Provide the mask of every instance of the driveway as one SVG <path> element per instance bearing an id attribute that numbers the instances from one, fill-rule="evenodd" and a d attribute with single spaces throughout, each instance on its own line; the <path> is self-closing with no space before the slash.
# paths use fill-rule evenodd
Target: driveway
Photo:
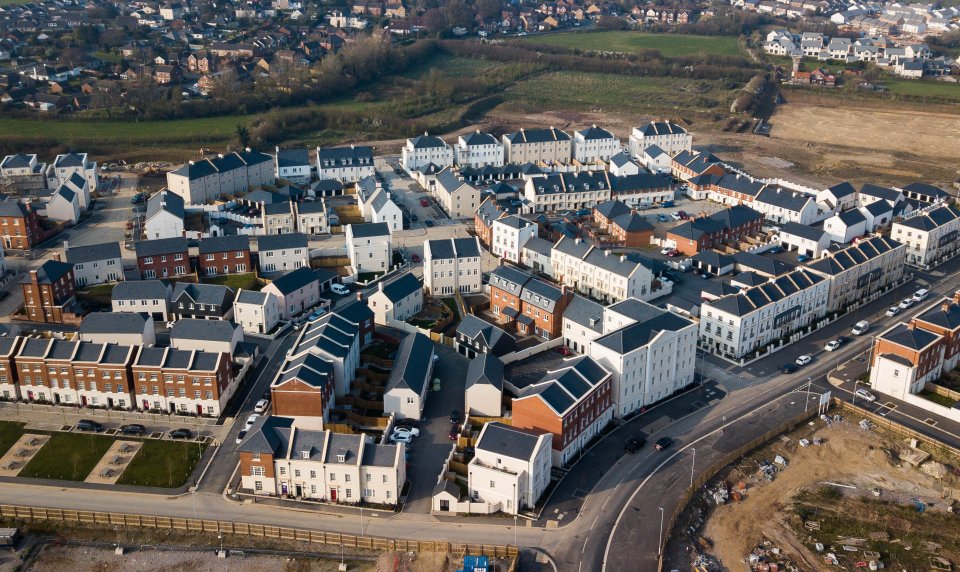
<path id="1" fill-rule="evenodd" d="M 403 512 L 429 513 L 431 508 L 431 497 L 443 464 L 447 457 L 453 444 L 449 439 L 450 423 L 449 418 L 452 410 L 463 412 L 464 404 L 466 374 L 469 360 L 448 346 L 436 344 L 435 349 L 439 358 L 435 365 L 433 376 L 442 379 L 441 391 L 437 392 L 429 391 L 420 425 L 420 435 L 413 443 L 407 474 L 412 486 Z"/>

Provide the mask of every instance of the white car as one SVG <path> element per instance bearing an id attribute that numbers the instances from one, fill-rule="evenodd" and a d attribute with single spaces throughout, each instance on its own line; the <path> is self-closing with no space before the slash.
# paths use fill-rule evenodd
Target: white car
<path id="1" fill-rule="evenodd" d="M 892 306 L 885 312 L 886 316 L 891 317 L 896 316 L 901 310 L 899 306 Z"/>
<path id="2" fill-rule="evenodd" d="M 799 366 L 803 366 L 809 364 L 812 360 L 812 356 L 804 354 L 795 359 L 795 363 Z"/>
<path id="3" fill-rule="evenodd" d="M 855 391 L 855 396 L 869 402 L 872 402 L 876 401 L 876 396 L 871 393 L 865 389 L 860 388 Z"/>
<path id="4" fill-rule="evenodd" d="M 269 406 L 270 402 L 268 399 L 261 399 L 256 403 L 254 411 L 258 414 L 261 414 L 265 412 Z"/>
<path id="5" fill-rule="evenodd" d="M 669 254 L 670 252 L 674 250 L 672 247 L 668 247 L 661 249 L 660 254 L 665 255 Z"/>
<path id="6" fill-rule="evenodd" d="M 413 437 L 409 434 L 394 434 L 390 436 L 389 441 L 393 443 L 401 443 L 408 444 L 412 443 Z"/>
<path id="7" fill-rule="evenodd" d="M 247 418 L 244 430 L 250 430 L 254 424 L 261 415 L 254 413 Z"/>
<path id="8" fill-rule="evenodd" d="M 911 308 L 914 304 L 915 303 L 913 298 L 905 298 L 900 302 L 899 307 L 904 310 L 907 309 Z"/>
<path id="9" fill-rule="evenodd" d="M 831 352 L 837 349 L 841 346 L 840 342 L 836 340 L 832 340 L 825 345 L 825 350 Z"/>
<path id="10" fill-rule="evenodd" d="M 348 295 L 350 291 L 348 288 L 341 284 L 332 284 L 331 287 L 331 291 L 339 295 Z"/>
<path id="11" fill-rule="evenodd" d="M 418 428 L 395 427 L 392 434 L 393 436 L 404 435 L 409 435 L 412 437 L 418 437 L 420 433 Z"/>

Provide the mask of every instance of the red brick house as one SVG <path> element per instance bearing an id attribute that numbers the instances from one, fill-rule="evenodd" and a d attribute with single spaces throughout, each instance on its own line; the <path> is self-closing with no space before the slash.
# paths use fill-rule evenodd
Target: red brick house
<path id="1" fill-rule="evenodd" d="M 24 298 L 24 309 L 28 320 L 36 322 L 55 323 L 63 323 L 75 317 L 74 310 L 76 287 L 72 264 L 59 261 L 60 255 L 56 253 L 53 260 L 49 260 L 36 270 L 32 270 L 20 280 Z"/>
<path id="2" fill-rule="evenodd" d="M 686 255 L 693 256 L 703 250 L 711 249 L 723 244 L 738 242 L 747 237 L 755 237 L 760 235 L 764 217 L 761 213 L 743 205 L 737 205 L 708 216 L 702 216 L 685 222 L 667 231 L 667 239 L 675 242 L 677 250 Z"/>
<path id="3" fill-rule="evenodd" d="M 142 279 L 166 278 L 186 275 L 192 273 L 189 254 L 188 243 L 185 238 L 168 238 L 143 241 L 135 243 L 135 247 L 138 268 Z"/>
<path id="4" fill-rule="evenodd" d="M 573 295 L 564 286 L 559 287 L 536 278 L 514 267 L 501 265 L 491 273 L 489 282 L 491 290 L 491 309 L 501 322 L 512 325 L 517 332 L 523 335 L 536 335 L 545 339 L 553 339 L 562 335 L 562 315 Z"/>
<path id="5" fill-rule="evenodd" d="M 168 348 L 143 346 L 140 350 L 131 367 L 136 393 L 136 406 L 142 410 L 159 410 L 171 413 L 194 414 L 218 416 L 236 389 L 230 356 L 224 353 L 179 350 Z"/>
<path id="6" fill-rule="evenodd" d="M 201 240 L 199 246 L 198 269 L 201 276 L 207 276 L 246 273 L 252 271 L 249 237 L 244 235 L 242 236 L 230 236 L 212 237 Z"/>
<path id="7" fill-rule="evenodd" d="M 312 418 L 317 429 L 321 429 L 332 405 L 334 396 L 334 385 L 333 374 L 330 363 L 310 353 L 308 353 L 284 364 L 283 369 L 271 386 L 271 402 L 273 415 L 289 417 Z"/>
<path id="8" fill-rule="evenodd" d="M 30 249 L 41 241 L 41 233 L 38 214 L 31 204 L 22 204 L 15 201 L 9 200 L 0 202 L 0 233 L 2 233 L 3 247 L 7 249 Z"/>

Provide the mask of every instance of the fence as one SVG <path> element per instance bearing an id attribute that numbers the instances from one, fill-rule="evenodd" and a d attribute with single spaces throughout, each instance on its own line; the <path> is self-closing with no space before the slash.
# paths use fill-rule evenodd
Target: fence
<path id="1" fill-rule="evenodd" d="M 695 494 L 722 469 L 747 453 L 771 440 L 778 435 L 791 430 L 818 414 L 818 408 L 814 407 L 807 411 L 801 413 L 773 428 L 724 456 L 699 474 L 691 487 L 686 490 L 679 500 L 676 508 L 671 516 L 664 530 L 668 531 L 672 530 L 678 518 Z M 658 565 L 658 572 L 663 570 L 663 555 L 670 536 L 669 531 L 663 539 L 659 551 L 661 555 Z"/>
<path id="2" fill-rule="evenodd" d="M 436 552 L 467 555 L 484 555 L 494 558 L 511 558 L 518 555 L 516 546 L 381 538 L 269 525 L 202 519 L 140 515 L 124 513 L 32 507 L 21 505 L 0 505 L 0 518 L 109 526 L 137 527 L 217 534 L 221 533 L 260 538 L 308 542 L 377 551 L 397 551 Z"/>
<path id="3" fill-rule="evenodd" d="M 554 339 L 545 341 L 541 343 L 523 350 L 512 352 L 501 356 L 501 361 L 505 364 L 512 363 L 543 352 L 562 345 L 564 341 L 562 336 Z"/>
<path id="4" fill-rule="evenodd" d="M 852 404 L 841 400 L 837 398 L 832 398 L 831 405 L 868 420 L 877 427 L 893 432 L 908 438 L 915 439 L 928 445 L 929 448 L 936 449 L 939 453 L 952 455 L 960 459 L 960 449 L 947 445 L 932 438 L 893 421 Z"/>

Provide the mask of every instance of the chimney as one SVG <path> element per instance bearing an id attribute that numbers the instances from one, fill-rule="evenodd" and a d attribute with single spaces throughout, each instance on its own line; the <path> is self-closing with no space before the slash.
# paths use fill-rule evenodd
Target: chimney
<path id="1" fill-rule="evenodd" d="M 957 290 L 954 295 L 953 298 L 953 302 L 956 304 L 960 304 L 960 290 Z"/>
<path id="2" fill-rule="evenodd" d="M 604 255 L 605 257 L 609 256 L 610 252 L 610 250 L 604 250 Z"/>
<path id="3" fill-rule="evenodd" d="M 622 254 L 620 257 L 620 261 L 621 263 L 625 263 L 627 259 L 627 258 L 626 254 Z"/>
<path id="4" fill-rule="evenodd" d="M 69 241 L 67 240 L 65 240 L 63 245 L 64 251 L 65 254 L 68 251 L 69 247 Z"/>
<path id="5" fill-rule="evenodd" d="M 250 153 L 252 151 L 250 147 L 245 147 L 245 152 Z"/>
<path id="6" fill-rule="evenodd" d="M 356 297 L 357 301 L 363 301 L 363 294 L 362 290 L 358 290 L 357 294 L 356 292 Z"/>
<path id="7" fill-rule="evenodd" d="M 60 253 L 58 252 L 53 252 L 52 255 L 53 260 L 58 262 L 62 262 L 62 258 Z"/>
<path id="8" fill-rule="evenodd" d="M 36 270 L 30 270 L 30 274 L 31 282 L 35 284 L 38 283 L 38 274 Z"/>
<path id="9" fill-rule="evenodd" d="M 189 165 L 193 166 L 194 164 L 195 166 L 195 161 L 191 160 L 189 161 Z"/>
<path id="10" fill-rule="evenodd" d="M 384 285 L 382 280 L 378 282 L 378 291 L 382 292 L 383 290 Z"/>
<path id="11" fill-rule="evenodd" d="M 941 306 L 942 313 L 943 312 L 948 312 L 951 304 L 948 302 L 944 302 Z"/>
<path id="12" fill-rule="evenodd" d="M 218 158 L 223 159 L 224 157 L 225 156 L 221 153 L 217 154 Z"/>
<path id="13" fill-rule="evenodd" d="M 581 239 L 580 237 L 576 237 L 574 241 L 577 245 L 581 243 Z"/>
<path id="14" fill-rule="evenodd" d="M 278 156 L 279 153 L 279 146 L 275 146 L 275 151 Z"/>

